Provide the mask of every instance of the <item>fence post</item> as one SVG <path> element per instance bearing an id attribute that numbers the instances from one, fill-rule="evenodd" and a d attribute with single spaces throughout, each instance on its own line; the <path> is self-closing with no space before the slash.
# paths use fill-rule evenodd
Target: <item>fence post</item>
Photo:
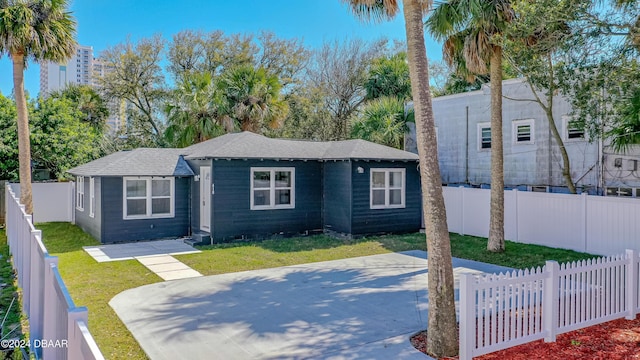
<path id="1" fill-rule="evenodd" d="M 586 191 L 581 193 L 582 199 L 582 220 L 581 235 L 583 242 L 583 252 L 587 252 L 588 250 L 588 246 L 587 237 L 588 239 L 587 225 L 588 221 L 587 216 L 587 195 Z"/>
<path id="2" fill-rule="evenodd" d="M 78 359 L 82 358 L 82 348 L 81 350 L 83 334 L 78 334 L 79 328 L 76 324 L 77 322 L 82 321 L 87 324 L 88 320 L 87 307 L 76 307 L 69 310 L 68 316 L 67 345 L 66 347 L 67 351 L 67 359 Z"/>
<path id="3" fill-rule="evenodd" d="M 543 302 L 543 327 L 545 334 L 544 342 L 555 342 L 558 328 L 559 304 L 559 282 L 558 278 L 559 270 L 559 264 L 555 261 L 546 261 L 544 269 L 545 270 Z"/>
<path id="4" fill-rule="evenodd" d="M 515 239 L 512 241 L 519 242 L 519 229 L 518 225 L 519 221 L 518 200 L 519 192 L 517 188 L 515 188 L 512 190 L 514 193 L 514 205 L 515 219 L 514 223 L 515 231 Z"/>
<path id="5" fill-rule="evenodd" d="M 465 220 L 464 211 L 465 207 L 464 202 L 465 189 L 464 185 L 459 187 L 460 191 L 460 198 L 461 204 L 460 209 L 461 209 L 460 213 L 461 219 L 461 230 L 460 235 L 465 235 Z"/>
<path id="6" fill-rule="evenodd" d="M 460 286 L 459 290 L 460 304 L 459 331 L 459 360 L 472 360 L 473 349 L 476 347 L 476 299 L 475 290 L 473 286 L 474 282 L 474 275 L 467 273 L 462 273 L 460 279 Z"/>
<path id="7" fill-rule="evenodd" d="M 43 313 L 43 339 L 57 339 L 57 323 L 58 319 L 57 315 L 58 309 L 58 304 L 59 300 L 55 288 L 55 277 L 53 269 L 58 263 L 58 258 L 53 256 L 45 256 L 44 262 L 45 268 L 44 275 L 44 300 L 45 298 Z M 52 359 L 56 357 L 55 348 L 45 347 L 36 347 L 35 352 L 45 359 L 50 358 Z"/>
<path id="8" fill-rule="evenodd" d="M 41 232 L 39 229 L 36 235 L 36 242 L 32 248 L 31 259 L 31 263 L 33 267 L 31 270 L 31 284 L 29 304 L 29 330 L 30 338 L 32 341 L 36 339 L 43 339 L 43 320 L 45 276 L 46 267 L 45 258 L 46 254 L 41 254 L 39 243 L 37 240 L 41 240 Z"/>
<path id="9" fill-rule="evenodd" d="M 70 185 L 71 197 L 70 195 L 71 202 L 70 207 L 71 211 L 70 215 L 71 219 L 71 223 L 75 225 L 76 224 L 75 211 L 76 198 L 77 194 L 76 189 L 76 183 L 71 181 Z"/>
<path id="10" fill-rule="evenodd" d="M 636 319 L 636 310 L 638 299 L 638 274 L 636 252 L 627 248 L 626 253 L 626 270 L 625 268 L 626 282 L 625 287 L 626 301 L 625 301 L 627 313 L 626 319 L 631 320 Z"/>

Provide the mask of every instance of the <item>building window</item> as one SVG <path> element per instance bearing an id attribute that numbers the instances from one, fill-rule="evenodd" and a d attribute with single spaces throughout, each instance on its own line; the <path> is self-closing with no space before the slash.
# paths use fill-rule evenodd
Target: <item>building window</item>
<path id="1" fill-rule="evenodd" d="M 478 149 L 481 150 L 487 150 L 491 148 L 491 130 L 490 123 L 479 123 L 478 126 Z"/>
<path id="2" fill-rule="evenodd" d="M 84 177 L 82 176 L 77 176 L 76 183 L 76 208 L 80 211 L 84 211 Z"/>
<path id="3" fill-rule="evenodd" d="M 89 216 L 93 218 L 95 215 L 95 189 L 94 185 L 95 185 L 94 177 L 90 177 L 89 179 L 90 201 L 89 212 Z"/>
<path id="4" fill-rule="evenodd" d="M 370 209 L 401 208 L 405 208 L 405 169 L 393 168 L 395 169 L 370 169 Z"/>
<path id="5" fill-rule="evenodd" d="M 512 123 L 512 136 L 514 144 L 534 144 L 534 119 L 527 119 L 525 120 L 514 120 Z"/>
<path id="6" fill-rule="evenodd" d="M 124 195 L 123 208 L 124 219 L 157 218 L 170 217 L 174 216 L 174 177 L 125 177 L 123 180 L 123 191 Z"/>
<path id="7" fill-rule="evenodd" d="M 568 141 L 580 141 L 585 139 L 585 134 L 584 127 L 580 125 L 578 121 L 574 121 L 570 116 L 563 116 L 562 119 L 563 119 L 564 139 Z"/>
<path id="8" fill-rule="evenodd" d="M 629 197 L 633 197 L 633 188 L 615 187 L 607 187 L 606 190 L 606 195 L 608 196 Z M 638 196 L 638 189 L 636 189 L 636 196 Z"/>
<path id="9" fill-rule="evenodd" d="M 251 167 L 251 200 L 250 209 L 255 210 L 282 209 L 295 208 L 295 168 L 289 167 L 283 168 Z"/>

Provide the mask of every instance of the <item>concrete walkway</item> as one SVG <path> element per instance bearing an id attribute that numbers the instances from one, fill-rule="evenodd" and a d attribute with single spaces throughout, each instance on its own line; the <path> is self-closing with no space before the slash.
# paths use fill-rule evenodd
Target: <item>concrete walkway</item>
<path id="1" fill-rule="evenodd" d="M 170 255 L 197 253 L 202 252 L 179 240 L 161 240 L 156 241 L 90 246 L 82 248 L 98 262 L 118 261 L 136 259 L 146 267 L 164 280 L 173 280 L 190 278 L 203 276 L 199 273 Z"/>
<path id="2" fill-rule="evenodd" d="M 164 280 L 172 280 L 183 279 L 202 276 L 203 275 L 173 257 L 169 255 L 156 255 L 152 256 L 136 257 L 137 260 L 150 270 L 154 272 Z"/>
<path id="3" fill-rule="evenodd" d="M 154 360 L 183 358 L 202 359 L 428 359 L 428 357 L 414 349 L 409 341 L 411 335 L 426 328 L 428 315 L 426 253 L 422 251 L 404 252 L 211 276 L 152 284 L 122 292 L 111 300 L 110 304 L 150 358 Z M 495 272 L 509 270 L 502 267 L 466 260 L 454 259 L 454 273 L 457 277 L 464 272 Z"/>

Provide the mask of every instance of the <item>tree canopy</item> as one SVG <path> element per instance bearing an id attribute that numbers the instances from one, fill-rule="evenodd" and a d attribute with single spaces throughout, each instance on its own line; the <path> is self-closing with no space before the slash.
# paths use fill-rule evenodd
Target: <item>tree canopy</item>
<path id="1" fill-rule="evenodd" d="M 76 44 L 75 37 L 76 24 L 74 19 L 67 10 L 67 0 L 2 0 L 0 4 L 0 54 L 5 53 L 9 55 L 13 64 L 13 78 L 17 117 L 19 172 L 21 191 L 20 202 L 25 205 L 26 214 L 33 214 L 33 206 L 31 186 L 31 150 L 27 104 L 24 89 L 24 72 L 29 60 L 38 62 L 45 61 L 63 61 L 69 58 L 75 49 Z"/>

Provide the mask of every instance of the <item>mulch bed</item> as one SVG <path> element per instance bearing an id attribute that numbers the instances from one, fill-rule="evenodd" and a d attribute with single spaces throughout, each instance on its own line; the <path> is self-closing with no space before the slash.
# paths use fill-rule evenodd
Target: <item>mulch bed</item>
<path id="1" fill-rule="evenodd" d="M 559 335 L 556 342 L 546 343 L 540 340 L 474 358 L 478 360 L 510 359 L 517 360 L 542 359 L 557 360 L 573 360 L 592 359 L 623 360 L 640 359 L 640 315 L 634 320 L 620 319 Z M 425 352 L 426 346 L 427 332 L 423 331 L 413 336 L 410 341 L 418 351 Z M 458 359 L 454 358 L 440 358 L 442 359 Z"/>

